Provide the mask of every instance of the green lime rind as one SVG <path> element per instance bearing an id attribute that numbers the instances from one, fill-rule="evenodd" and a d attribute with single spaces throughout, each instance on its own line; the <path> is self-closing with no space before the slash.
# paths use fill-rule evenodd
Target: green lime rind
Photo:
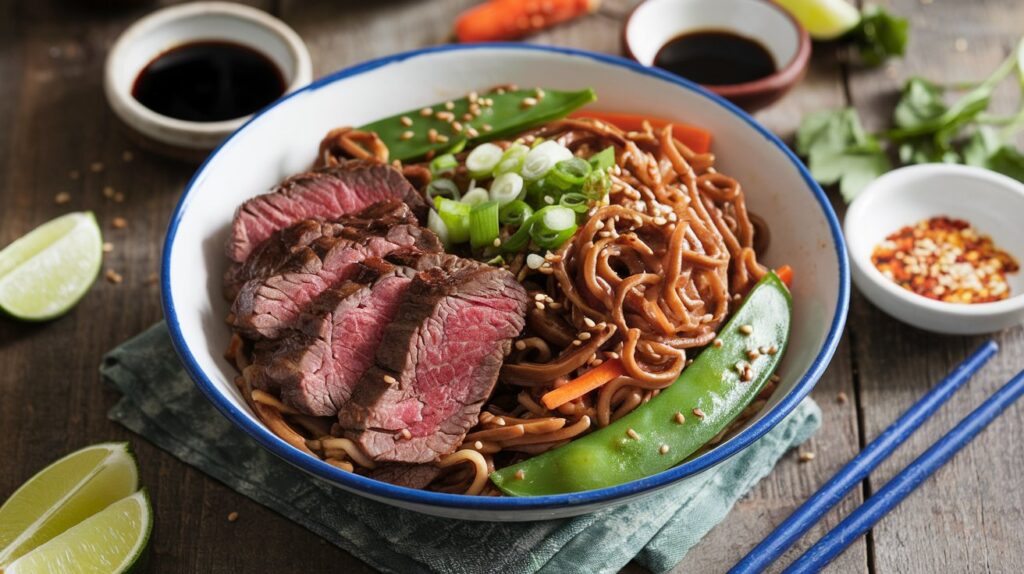
<path id="1" fill-rule="evenodd" d="M 119 574 L 130 571 L 140 560 L 151 536 L 153 524 L 151 504 L 147 492 L 143 489 L 114 503 L 15 561 L 3 570 L 4 574 Z"/>
<path id="2" fill-rule="evenodd" d="M 0 252 L 0 309 L 13 317 L 28 321 L 43 321 L 55 318 L 67 312 L 85 295 L 98 276 L 102 263 L 102 234 L 92 212 L 76 212 L 62 216 L 43 224 L 9 245 Z"/>
<path id="3" fill-rule="evenodd" d="M 845 0 L 774 0 L 782 7 L 793 15 L 815 40 L 833 40 L 840 37 L 854 29 L 861 22 L 861 15 L 857 8 Z"/>
<path id="4" fill-rule="evenodd" d="M 136 461 L 127 443 L 102 443 L 87 447 L 66 456 L 44 468 L 16 490 L 0 508 L 0 571 L 16 560 L 115 502 L 138 491 L 139 477 Z"/>

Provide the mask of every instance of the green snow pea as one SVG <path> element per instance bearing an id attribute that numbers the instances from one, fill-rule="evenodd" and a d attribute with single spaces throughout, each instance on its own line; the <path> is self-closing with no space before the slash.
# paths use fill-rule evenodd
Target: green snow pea
<path id="1" fill-rule="evenodd" d="M 596 100 L 596 95 L 591 88 L 578 91 L 543 90 L 543 97 L 537 98 L 538 91 L 533 89 L 510 91 L 502 94 L 492 93 L 479 96 L 493 101 L 492 105 L 480 106 L 480 114 L 467 121 L 464 119 L 472 106 L 468 98 L 451 100 L 449 110 L 446 102 L 429 106 L 431 113 L 427 116 L 421 115 L 421 109 L 412 110 L 362 126 L 359 130 L 376 132 L 389 149 L 391 159 L 404 161 L 421 157 L 432 151 L 438 153 L 449 151 L 455 145 L 488 140 L 516 133 L 539 124 L 561 118 L 586 104 Z M 442 137 L 431 143 L 429 135 L 431 129 Z M 527 107 L 528 97 L 537 102 Z M 454 122 L 460 123 L 461 131 L 455 129 Z M 448 122 L 448 113 L 453 119 Z"/>
<path id="2" fill-rule="evenodd" d="M 791 298 L 788 290 L 774 273 L 769 273 L 751 291 L 744 302 L 718 334 L 721 346 L 710 345 L 685 369 L 676 382 L 650 401 L 608 426 L 553 450 L 491 473 L 491 481 L 506 494 L 516 496 L 536 496 L 588 490 L 613 486 L 650 476 L 678 465 L 727 427 L 759 393 L 774 371 L 787 345 L 791 318 Z M 748 367 L 750 371 L 746 378 L 740 373 Z"/>

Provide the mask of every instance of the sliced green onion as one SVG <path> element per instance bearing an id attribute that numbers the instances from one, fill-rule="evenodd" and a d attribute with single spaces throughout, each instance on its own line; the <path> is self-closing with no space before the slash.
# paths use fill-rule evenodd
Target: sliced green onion
<path id="1" fill-rule="evenodd" d="M 559 205 L 570 209 L 577 213 L 585 213 L 589 207 L 590 199 L 581 193 L 571 192 L 562 195 L 559 201 Z"/>
<path id="2" fill-rule="evenodd" d="M 573 154 L 570 150 L 554 141 L 546 141 L 531 150 L 524 159 L 521 171 L 523 178 L 530 181 L 537 180 L 545 176 L 558 162 L 572 158 Z"/>
<path id="3" fill-rule="evenodd" d="M 490 198 L 495 201 L 500 205 L 504 205 L 518 199 L 522 194 L 524 186 L 524 180 L 519 174 L 512 172 L 499 175 L 495 178 L 490 188 Z"/>
<path id="4" fill-rule="evenodd" d="M 503 157 L 504 152 L 500 147 L 492 143 L 483 143 L 472 150 L 466 158 L 465 163 L 471 177 L 478 179 L 482 179 L 490 177 L 496 167 Z"/>
<path id="5" fill-rule="evenodd" d="M 582 187 L 582 193 L 592 200 L 599 200 L 605 197 L 609 192 L 611 188 L 611 181 L 610 177 L 606 171 L 595 170 L 588 175 Z"/>
<path id="6" fill-rule="evenodd" d="M 470 206 L 489 201 L 490 197 L 487 190 L 479 187 L 476 187 L 471 189 L 461 197 L 461 202 Z"/>
<path id="7" fill-rule="evenodd" d="M 530 231 L 530 236 L 539 247 L 547 249 L 556 249 L 575 233 L 577 227 L 576 222 L 576 213 L 571 209 L 561 206 L 552 206 L 535 213 Z"/>
<path id="8" fill-rule="evenodd" d="M 458 165 L 458 162 L 453 154 L 448 153 L 437 157 L 432 160 L 429 165 L 429 168 L 431 172 L 435 177 L 442 174 L 447 174 L 454 173 Z"/>
<path id="9" fill-rule="evenodd" d="M 467 144 L 468 139 L 461 139 L 455 143 L 444 152 L 447 154 L 457 154 L 464 150 Z"/>
<path id="10" fill-rule="evenodd" d="M 588 162 L 580 158 L 573 157 L 557 163 L 546 176 L 546 180 L 556 187 L 563 190 L 568 190 L 582 185 L 591 171 L 591 167 Z"/>
<path id="11" fill-rule="evenodd" d="M 468 204 L 442 197 L 435 197 L 434 200 L 438 215 L 447 228 L 449 241 L 453 244 L 458 244 L 466 242 L 469 238 L 469 219 L 471 208 Z"/>
<path id="12" fill-rule="evenodd" d="M 488 265 L 495 266 L 502 266 L 505 264 L 505 260 L 503 256 L 499 254 L 486 262 Z"/>
<path id="13" fill-rule="evenodd" d="M 501 207 L 499 214 L 499 220 L 502 225 L 506 225 L 520 227 L 533 215 L 534 211 L 526 202 L 519 200 L 515 200 Z"/>
<path id="14" fill-rule="evenodd" d="M 430 209 L 428 215 L 427 226 L 431 231 L 435 233 L 444 245 L 450 245 L 450 235 L 447 226 L 441 218 L 437 211 Z"/>
<path id="15" fill-rule="evenodd" d="M 529 151 L 528 147 L 520 143 L 514 143 L 505 151 L 500 161 L 494 170 L 495 177 L 502 174 L 514 172 L 518 173 L 521 169 L 523 161 Z"/>
<path id="16" fill-rule="evenodd" d="M 460 200 L 461 193 L 456 183 L 450 179 L 440 178 L 431 181 L 428 185 L 426 191 L 427 197 L 432 200 L 437 197 L 444 197 L 455 200 Z"/>
<path id="17" fill-rule="evenodd" d="M 614 146 L 609 146 L 600 152 L 591 156 L 588 161 L 595 171 L 604 171 L 611 167 L 615 164 L 615 150 Z"/>
<path id="18" fill-rule="evenodd" d="M 479 248 L 494 245 L 495 240 L 499 238 L 499 206 L 497 201 L 488 201 L 472 206 L 469 217 L 469 227 L 470 243 L 473 248 Z"/>

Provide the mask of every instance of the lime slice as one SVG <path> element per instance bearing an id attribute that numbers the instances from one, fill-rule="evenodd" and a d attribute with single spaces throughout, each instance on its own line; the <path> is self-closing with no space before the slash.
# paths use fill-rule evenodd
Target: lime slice
<path id="1" fill-rule="evenodd" d="M 98 274 L 102 261 L 102 235 L 92 212 L 76 212 L 54 219 L 38 227 L 0 251 L 0 307 L 15 317 L 27 320 L 44 320 L 53 318 L 66 312 L 86 293 Z"/>
<path id="2" fill-rule="evenodd" d="M 138 487 L 138 469 L 126 443 L 105 443 L 84 448 L 55 462 L 38 473 L 21 486 L 0 508 L 0 572 L 6 573 L 6 565 L 110 505 L 136 491 Z"/>
<path id="3" fill-rule="evenodd" d="M 852 30 L 861 20 L 860 12 L 852 5 L 844 0 L 774 0 L 794 16 L 805 28 L 811 37 L 817 40 L 833 40 Z"/>
<path id="4" fill-rule="evenodd" d="M 147 543 L 152 527 L 152 512 L 146 492 L 142 490 L 111 505 L 22 557 L 3 570 L 3 574 L 118 574 L 126 571 L 138 560 Z"/>

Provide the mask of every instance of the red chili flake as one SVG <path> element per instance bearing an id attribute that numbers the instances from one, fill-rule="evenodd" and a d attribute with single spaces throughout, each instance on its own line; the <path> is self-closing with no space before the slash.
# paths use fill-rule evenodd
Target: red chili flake
<path id="1" fill-rule="evenodd" d="M 981 234 L 966 221 L 940 216 L 919 222 L 913 226 L 907 226 L 890 235 L 872 251 L 872 262 L 883 275 L 907 290 L 931 299 L 954 303 L 981 303 L 1003 300 L 1011 295 L 1006 275 L 1021 269 L 1016 260 L 1006 252 L 996 247 L 991 238 Z"/>

